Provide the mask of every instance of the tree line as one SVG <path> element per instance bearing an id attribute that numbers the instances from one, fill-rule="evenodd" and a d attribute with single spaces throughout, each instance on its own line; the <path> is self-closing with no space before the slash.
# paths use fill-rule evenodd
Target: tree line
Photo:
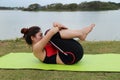
<path id="1" fill-rule="evenodd" d="M 23 7 L 6 7 L 0 6 L 0 10 L 17 10 L 15 9 L 19 10 L 23 10 L 25 8 Z"/>
<path id="2" fill-rule="evenodd" d="M 26 8 L 22 7 L 17 7 L 13 8 L 9 7 L 0 7 L 0 9 L 19 9 L 25 11 L 92 11 L 107 10 L 115 10 L 120 9 L 120 3 L 110 2 L 106 2 L 96 1 L 92 1 L 90 2 L 82 2 L 79 4 L 75 3 L 67 4 L 57 3 L 49 4 L 45 6 L 41 6 L 41 5 L 37 3 L 31 4 Z"/>
<path id="3" fill-rule="evenodd" d="M 120 9 L 120 3 L 110 2 L 106 2 L 96 1 L 93 1 L 89 2 L 83 2 L 79 4 L 73 3 L 69 4 L 55 3 L 44 6 L 40 6 L 42 5 L 35 3 L 36 4 L 31 4 L 27 7 L 29 8 L 25 8 L 22 10 L 27 11 L 38 11 L 42 10 L 47 11 L 95 11 L 99 10 L 97 11 L 102 10 L 115 10 Z"/>
<path id="4" fill-rule="evenodd" d="M 8 7 L 0 7 L 0 10 L 9 10 L 14 8 Z"/>

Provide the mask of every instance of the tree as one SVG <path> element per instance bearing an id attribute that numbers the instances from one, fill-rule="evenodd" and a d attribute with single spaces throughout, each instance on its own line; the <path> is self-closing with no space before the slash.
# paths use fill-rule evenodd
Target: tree
<path id="1" fill-rule="evenodd" d="M 78 9 L 78 5 L 76 3 L 72 3 L 68 5 L 68 9 L 72 11 L 77 10 Z"/>
<path id="2" fill-rule="evenodd" d="M 83 2 L 80 4 L 79 5 L 79 9 L 82 10 L 114 10 L 119 8 L 117 4 L 112 2 L 106 2 L 96 1 L 93 1 L 89 2 Z"/>
<path id="3" fill-rule="evenodd" d="M 54 4 L 56 5 L 54 6 L 56 10 L 62 10 L 63 8 L 63 4 L 60 3 L 56 3 L 58 4 Z"/>
<path id="4" fill-rule="evenodd" d="M 28 10 L 33 11 L 35 11 L 40 10 L 41 6 L 39 4 L 35 3 L 36 4 L 32 4 L 28 6 Z"/>

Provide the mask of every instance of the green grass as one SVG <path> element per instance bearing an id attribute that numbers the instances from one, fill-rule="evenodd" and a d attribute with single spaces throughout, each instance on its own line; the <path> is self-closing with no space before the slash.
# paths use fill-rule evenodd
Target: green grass
<path id="1" fill-rule="evenodd" d="M 115 73 L 99 72 L 78 72 L 62 71 L 51 71 L 35 70 L 0 70 L 0 80 L 120 80 L 120 73 Z"/>
<path id="2" fill-rule="evenodd" d="M 85 54 L 96 54 L 109 53 L 120 53 L 120 41 L 99 41 L 97 42 L 94 41 L 90 42 L 84 42 L 80 43 L 82 44 L 84 48 Z"/>
<path id="3" fill-rule="evenodd" d="M 0 41 L 0 56 L 2 56 L 11 52 L 33 52 L 30 50 L 32 50 L 30 46 L 26 44 L 26 42 L 22 39 L 17 39 L 15 40 L 6 40 Z"/>
<path id="4" fill-rule="evenodd" d="M 22 69 L 18 70 L 12 70 L 0 69 L 0 80 L 120 80 L 120 73 L 110 72 L 79 72 L 63 71 L 53 71 L 37 70 Z M 90 41 L 86 41 L 84 42 L 80 42 L 83 46 L 85 54 L 96 54 L 113 53 L 120 53 L 120 41 L 94 41 L 88 42 Z M 11 52 L 32 52 L 31 47 L 26 44 L 24 40 L 20 39 L 15 39 L 17 40 L 8 40 L 0 41 L 0 56 L 6 55 L 7 54 Z"/>

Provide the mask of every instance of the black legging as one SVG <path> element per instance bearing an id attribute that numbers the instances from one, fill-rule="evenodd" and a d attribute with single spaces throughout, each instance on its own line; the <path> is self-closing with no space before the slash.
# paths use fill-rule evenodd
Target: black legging
<path id="1" fill-rule="evenodd" d="M 61 49 L 65 52 L 72 52 L 75 58 L 74 62 L 71 63 L 71 61 L 73 61 L 72 57 L 71 56 L 67 56 L 61 52 L 59 52 L 59 55 L 61 59 L 64 63 L 65 64 L 72 64 L 77 63 L 80 59 L 81 61 L 81 59 L 83 56 L 83 49 L 80 43 L 79 44 L 76 40 L 72 39 L 62 39 L 59 32 L 57 33 L 52 37 L 51 41 Z"/>

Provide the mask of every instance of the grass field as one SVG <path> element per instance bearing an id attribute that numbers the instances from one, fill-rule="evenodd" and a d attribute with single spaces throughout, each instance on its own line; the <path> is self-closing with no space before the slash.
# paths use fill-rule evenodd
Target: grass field
<path id="1" fill-rule="evenodd" d="M 79 72 L 63 71 L 53 71 L 37 70 L 22 69 L 18 70 L 13 70 L 7 69 L 9 70 L 4 69 L 0 69 L 0 80 L 120 80 L 120 73 L 110 72 Z M 88 42 L 90 41 L 86 41 L 84 42 L 80 42 L 83 46 L 85 55 L 86 54 L 96 54 L 113 53 L 120 53 L 120 41 L 94 41 Z M 31 49 L 31 47 L 27 45 L 24 41 L 25 40 L 19 39 L 15 39 L 17 40 L 6 40 L 0 41 L 0 56 L 2 56 L 7 54 L 11 52 L 32 52 Z"/>

